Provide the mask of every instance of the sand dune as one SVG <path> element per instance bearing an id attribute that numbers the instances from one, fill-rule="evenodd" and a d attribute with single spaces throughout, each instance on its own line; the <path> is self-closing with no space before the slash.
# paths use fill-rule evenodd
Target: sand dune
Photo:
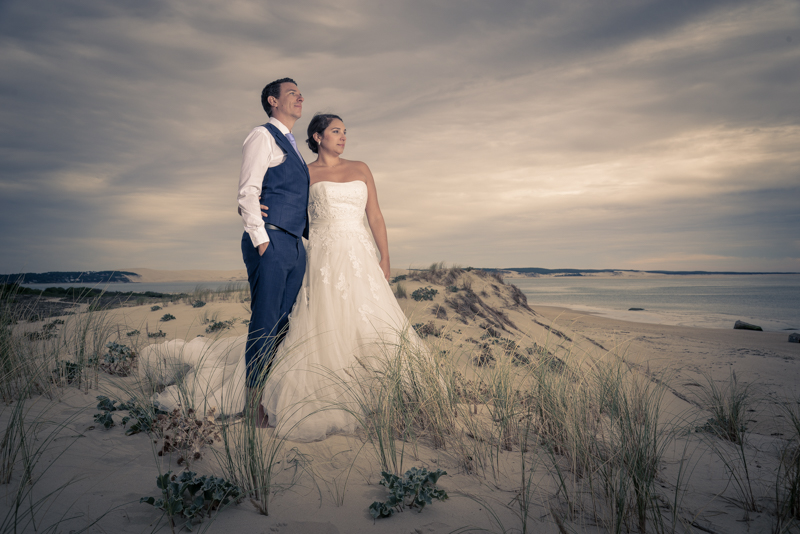
<path id="1" fill-rule="evenodd" d="M 776 521 L 774 487 L 782 448 L 792 429 L 776 406 L 798 396 L 800 344 L 788 343 L 783 333 L 702 329 L 626 322 L 528 303 L 510 286 L 487 274 L 459 272 L 451 276 L 446 272 L 400 281 L 408 295 L 423 287 L 437 290 L 432 300 L 397 299 L 413 323 L 430 326 L 427 339 L 435 350 L 447 350 L 468 380 L 490 380 L 501 364 L 478 366 L 473 362 L 480 355 L 498 362 L 514 354 L 533 359 L 546 357 L 535 348 L 545 347 L 552 355 L 578 372 L 616 361 L 650 387 L 664 385 L 660 419 L 668 442 L 657 470 L 656 497 L 665 516 L 677 494 L 679 523 L 675 532 L 747 533 L 771 531 Z M 437 447 L 426 437 L 397 442 L 403 449 L 403 470 L 413 466 L 447 470 L 439 485 L 451 495 L 447 502 L 435 502 L 420 513 L 410 511 L 373 522 L 367 511 L 369 504 L 388 495 L 379 482 L 381 465 L 364 432 L 353 436 L 334 436 L 317 443 L 286 443 L 279 455 L 268 517 L 247 499 L 198 526 L 210 532 L 339 533 L 351 532 L 444 533 L 467 527 L 490 532 L 521 532 L 519 500 L 523 477 L 532 476 L 527 532 L 562 533 L 555 519 L 556 514 L 571 532 L 607 532 L 604 496 L 597 494 L 597 517 L 581 506 L 570 515 L 551 458 L 568 473 L 573 469 L 565 456 L 552 456 L 534 443 L 525 453 L 515 441 L 507 450 L 498 443 L 493 467 L 478 468 L 460 448 L 472 442 L 480 450 L 479 438 L 448 436 L 445 447 Z M 38 429 L 41 438 L 60 421 L 66 428 L 50 445 L 35 470 L 35 494 L 40 497 L 67 483 L 69 488 L 37 513 L 39 527 L 63 520 L 58 531 L 131 532 L 170 531 L 158 509 L 138 502 L 139 497 L 160 495 L 155 483 L 158 473 L 183 471 L 176 454 L 156 455 L 158 439 L 143 433 L 127 437 L 119 424 L 107 430 L 94 421 L 96 396 L 102 394 L 124 400 L 136 379 L 99 375 L 99 388 L 64 387 L 54 401 L 38 396 L 26 402 L 32 416 L 42 410 L 48 423 Z M 155 311 L 148 305 L 111 310 L 107 318 L 122 342 L 138 348 L 151 342 L 145 333 L 163 331 L 166 339 L 204 337 L 211 321 L 229 321 L 223 336 L 245 334 L 248 305 L 242 293 L 217 297 L 198 309 L 186 302 L 164 303 Z M 734 372 L 741 385 L 750 385 L 755 403 L 747 416 L 746 450 L 756 510 L 746 510 L 722 458 L 736 458 L 736 446 L 698 430 L 711 418 L 698 392 L 710 377 L 720 387 L 729 382 Z M 209 271 L 153 271 L 132 268 L 148 281 L 209 280 Z M 223 474 L 218 458 L 224 447 L 218 442 L 203 449 L 203 457 L 190 463 L 192 472 Z M 462 414 L 491 426 L 498 407 L 479 402 L 462 406 Z M 12 512 L 14 491 L 23 471 L 17 467 L 0 503 L 0 517 Z M 0 428 L 5 428 L 13 412 L 6 406 L 0 419 Z M 33 322 L 18 327 L 31 332 L 43 324 Z M 175 315 L 175 320 L 161 322 L 164 313 Z M 234 272 L 219 271 L 217 276 L 235 276 Z M 585 484 L 586 472 L 574 483 Z"/>

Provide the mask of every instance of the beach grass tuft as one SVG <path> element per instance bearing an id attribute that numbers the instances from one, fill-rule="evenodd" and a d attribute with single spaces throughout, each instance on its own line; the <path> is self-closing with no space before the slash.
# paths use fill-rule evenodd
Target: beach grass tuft
<path id="1" fill-rule="evenodd" d="M 736 499 L 746 512 L 759 512 L 761 508 L 751 472 L 750 449 L 748 445 L 747 420 L 755 401 L 751 386 L 738 381 L 735 371 L 731 370 L 729 382 L 719 387 L 711 376 L 706 376 L 706 386 L 701 389 L 701 401 L 706 409 L 711 413 L 711 418 L 699 429 L 721 440 L 729 441 L 733 446 L 717 443 L 713 439 L 708 442 L 715 453 L 724 464 L 737 495 Z"/>

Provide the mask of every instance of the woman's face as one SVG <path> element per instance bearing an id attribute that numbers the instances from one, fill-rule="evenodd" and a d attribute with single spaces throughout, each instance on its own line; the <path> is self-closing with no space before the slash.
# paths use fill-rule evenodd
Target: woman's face
<path id="1" fill-rule="evenodd" d="M 342 121 L 338 119 L 333 119 L 327 128 L 324 130 L 321 138 L 318 142 L 320 146 L 320 151 L 323 147 L 327 151 L 333 152 L 337 154 L 343 153 L 346 142 L 346 130 Z"/>

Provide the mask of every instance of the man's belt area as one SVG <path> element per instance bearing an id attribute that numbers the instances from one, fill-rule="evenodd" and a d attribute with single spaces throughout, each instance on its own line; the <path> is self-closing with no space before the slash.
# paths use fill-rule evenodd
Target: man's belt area
<path id="1" fill-rule="evenodd" d="M 284 229 L 271 224 L 265 223 L 264 225 L 265 229 L 266 229 L 276 230 L 296 237 L 298 237 Z"/>

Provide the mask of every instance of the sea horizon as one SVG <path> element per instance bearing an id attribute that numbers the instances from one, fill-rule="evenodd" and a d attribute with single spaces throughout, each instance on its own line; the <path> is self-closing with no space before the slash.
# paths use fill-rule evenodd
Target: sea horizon
<path id="1" fill-rule="evenodd" d="M 89 270 L 24 272 L 0 274 L 0 283 L 16 282 L 22 277 L 21 285 L 45 284 L 50 282 L 37 280 L 41 278 L 53 279 L 52 283 L 57 285 L 69 283 L 86 284 L 110 282 L 115 283 L 142 283 L 129 278 L 133 275 L 138 275 L 137 271 L 145 271 L 167 273 L 195 273 L 244 272 L 244 267 L 236 269 L 166 269 L 136 268 Z M 505 273 L 512 272 L 527 277 L 554 275 L 578 276 L 622 273 L 639 274 L 656 274 L 674 276 L 712 275 L 726 276 L 749 275 L 800 275 L 800 272 L 788 271 L 716 271 L 694 270 L 636 269 L 602 268 L 553 268 L 531 267 L 480 267 L 466 266 L 461 268 Z M 418 267 L 396 268 L 416 271 L 430 269 L 429 265 Z M 81 281 L 82 278 L 90 278 L 86 281 Z M 35 278 L 28 282 L 27 278 Z"/>
<path id="2" fill-rule="evenodd" d="M 710 274 L 699 276 L 680 275 L 668 278 L 661 272 L 660 278 L 634 278 L 606 276 L 524 276 L 503 278 L 507 283 L 515 285 L 525 294 L 530 305 L 559 307 L 620 320 L 646 323 L 707 328 L 731 329 L 737 319 L 757 325 L 768 331 L 791 331 L 800 329 L 800 312 L 795 303 L 800 301 L 800 277 L 796 274 Z M 20 284 L 24 287 L 43 290 L 52 287 L 84 287 L 121 292 L 192 293 L 199 290 L 220 290 L 235 284 L 247 289 L 247 281 L 208 281 L 146 282 Z"/>

